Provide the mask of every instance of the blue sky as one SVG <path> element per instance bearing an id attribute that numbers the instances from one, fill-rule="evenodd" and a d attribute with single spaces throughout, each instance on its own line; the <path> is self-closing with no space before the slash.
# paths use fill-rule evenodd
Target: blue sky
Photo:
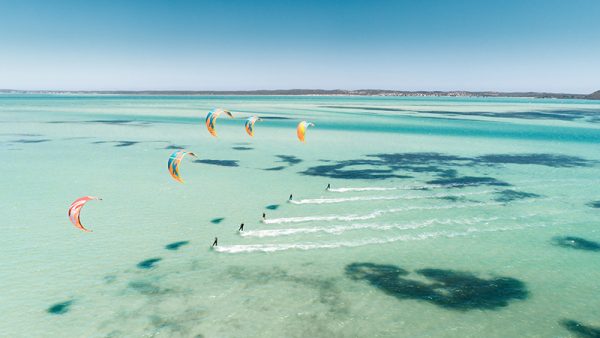
<path id="1" fill-rule="evenodd" d="M 137 90 L 207 90 L 287 89 L 294 88 L 354 89 L 367 88 L 409 90 L 458 90 L 544 91 L 586 93 L 600 89 L 600 0 L 559 0 L 450 1 L 436 0 L 311 1 L 264 0 L 244 1 L 60 1 L 0 0 L 0 88 L 32 89 Z"/>

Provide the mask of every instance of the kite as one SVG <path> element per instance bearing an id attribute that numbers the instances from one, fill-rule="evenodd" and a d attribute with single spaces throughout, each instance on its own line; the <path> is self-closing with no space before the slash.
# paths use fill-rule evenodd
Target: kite
<path id="1" fill-rule="evenodd" d="M 302 121 L 298 124 L 297 129 L 297 134 L 298 138 L 301 142 L 305 142 L 305 134 L 308 127 L 313 127 L 315 126 L 313 123 L 305 121 Z"/>
<path id="2" fill-rule="evenodd" d="M 185 155 L 189 155 L 196 158 L 197 157 L 194 153 L 190 152 L 187 152 L 180 150 L 172 153 L 169 158 L 168 163 L 168 169 L 170 173 L 173 178 L 174 179 L 181 183 L 183 183 L 183 179 L 180 177 L 179 172 L 179 166 L 181 161 Z"/>
<path id="3" fill-rule="evenodd" d="M 252 137 L 254 136 L 254 126 L 255 122 L 259 121 L 263 121 L 258 117 L 256 116 L 252 116 L 246 120 L 245 125 L 246 132 Z"/>
<path id="4" fill-rule="evenodd" d="M 71 222 L 78 228 L 86 232 L 91 232 L 91 230 L 86 229 L 81 222 L 80 218 L 80 214 L 81 210 L 88 201 L 93 200 L 101 200 L 101 198 L 90 196 L 85 196 L 80 198 L 79 198 L 73 202 L 69 208 L 68 212 L 68 216 Z"/>
<path id="5" fill-rule="evenodd" d="M 217 134 L 215 129 L 216 125 L 216 121 L 219 116 L 223 113 L 224 113 L 230 117 L 233 118 L 233 117 L 232 113 L 226 110 L 220 109 L 214 109 L 209 112 L 206 117 L 205 123 L 207 128 L 211 135 L 217 137 Z"/>

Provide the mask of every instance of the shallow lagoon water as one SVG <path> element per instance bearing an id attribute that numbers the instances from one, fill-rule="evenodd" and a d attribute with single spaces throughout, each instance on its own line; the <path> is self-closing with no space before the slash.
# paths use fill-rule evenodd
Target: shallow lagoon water
<path id="1" fill-rule="evenodd" d="M 597 187 L 600 180 L 600 105 L 595 101 L 461 98 L 288 97 L 4 96 L 0 96 L 0 152 L 6 160 L 2 163 L 1 289 L 2 336 L 120 337 L 125 336 L 283 337 L 416 336 L 466 337 L 549 336 L 572 337 L 600 328 L 599 250 L 585 250 L 600 245 L 600 209 L 594 207 L 600 197 Z M 229 108 L 242 118 L 255 113 L 266 118 L 257 124 L 254 139 L 245 134 L 242 119 L 218 121 L 219 138 L 212 138 L 204 128 L 204 114 L 213 107 Z M 90 202 L 82 212 L 82 221 L 93 233 L 76 230 L 66 218 L 67 205 L 82 195 L 100 196 L 104 200 Z M 185 185 L 172 180 L 165 165 L 170 152 L 182 148 L 199 154 L 199 161 L 185 160 L 180 169 Z M 304 118 L 315 123 L 303 145 L 295 137 L 295 125 Z M 208 248 L 216 236 L 220 242 L 215 251 Z M 245 233 L 236 232 L 243 221 Z M 259 222 L 264 211 L 268 220 Z"/>

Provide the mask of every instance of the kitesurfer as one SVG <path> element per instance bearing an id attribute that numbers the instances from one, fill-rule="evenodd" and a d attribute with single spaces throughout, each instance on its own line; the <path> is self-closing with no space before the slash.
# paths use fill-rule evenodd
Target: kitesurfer
<path id="1" fill-rule="evenodd" d="M 331 187 L 329 183 L 326 188 L 326 190 L 330 190 Z"/>
<path id="2" fill-rule="evenodd" d="M 218 245 L 218 239 L 216 236 L 212 245 L 212 247 L 214 247 Z"/>
<path id="3" fill-rule="evenodd" d="M 289 200 L 290 202 L 293 198 L 293 195 L 291 194 L 290 193 Z"/>
<path id="4" fill-rule="evenodd" d="M 244 223 L 241 223 L 240 227 L 239 227 L 238 231 L 243 231 L 244 229 Z"/>

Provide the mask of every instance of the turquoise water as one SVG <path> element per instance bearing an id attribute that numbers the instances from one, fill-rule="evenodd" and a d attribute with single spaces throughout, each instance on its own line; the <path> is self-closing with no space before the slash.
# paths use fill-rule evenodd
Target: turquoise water
<path id="1" fill-rule="evenodd" d="M 300 97 L 187 97 L 2 95 L 0 99 L 0 153 L 3 157 L 0 197 L 2 202 L 0 289 L 1 337 L 126 337 L 131 336 L 202 337 L 424 337 L 568 337 L 600 327 L 600 272 L 597 268 L 600 257 L 600 161 L 600 103 L 595 101 L 465 98 Z M 72 201 L 87 194 L 104 198 L 89 202 L 82 212 L 82 223 L 94 232 L 84 233 L 68 223 L 67 208 Z M 169 154 L 179 147 L 197 153 L 200 162 L 185 158 L 179 171 L 186 183 L 181 185 L 169 176 L 166 165 Z M 218 139 L 207 134 L 203 117 L 214 106 L 231 109 L 239 119 L 218 119 Z M 314 122 L 304 145 L 295 138 L 295 126 L 301 119 Z M 254 139 L 245 134 L 242 118 L 254 114 L 266 118 L 257 124 Z M 215 236 L 220 245 L 209 249 Z M 236 232 L 243 221 L 245 232 Z"/>

